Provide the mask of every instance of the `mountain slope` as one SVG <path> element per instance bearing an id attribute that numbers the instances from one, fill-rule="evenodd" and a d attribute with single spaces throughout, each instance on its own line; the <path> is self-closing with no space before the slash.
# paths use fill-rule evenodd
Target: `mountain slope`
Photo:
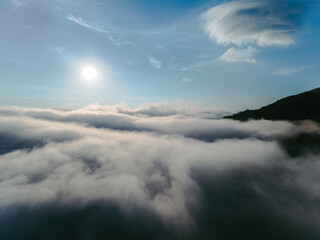
<path id="1" fill-rule="evenodd" d="M 236 120 L 245 121 L 249 119 L 257 119 L 280 120 L 288 120 L 292 121 L 297 120 L 304 120 L 308 119 L 320 122 L 320 88 L 316 88 L 316 89 L 309 91 L 296 95 L 290 96 L 277 101 L 271 104 L 256 110 L 247 110 L 231 115 L 223 117 Z"/>

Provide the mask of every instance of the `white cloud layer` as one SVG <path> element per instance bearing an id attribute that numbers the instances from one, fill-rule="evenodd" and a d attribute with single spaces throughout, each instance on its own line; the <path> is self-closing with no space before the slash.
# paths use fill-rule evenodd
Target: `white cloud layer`
<path id="1" fill-rule="evenodd" d="M 285 1 L 279 0 L 257 0 L 253 1 L 249 0 L 242 0 L 224 3 L 208 10 L 201 15 L 204 21 L 204 29 L 206 33 L 208 33 L 210 38 L 223 45 L 234 44 L 240 46 L 251 44 L 255 44 L 262 47 L 269 46 L 288 46 L 294 43 L 294 34 L 297 30 L 296 15 L 300 12 L 295 8 L 293 7 Z"/>
<path id="2" fill-rule="evenodd" d="M 286 134 L 289 132 L 297 132 L 298 130 L 295 126 L 287 122 L 256 121 L 240 123 L 224 119 L 218 119 L 227 114 L 227 112 L 220 108 L 202 108 L 197 105 L 182 103 L 169 103 L 149 104 L 134 109 L 121 105 L 110 106 L 90 105 L 84 108 L 70 111 L 66 111 L 47 109 L 40 109 L 13 107 L 0 107 L 0 114 L 3 116 L 22 116 L 31 117 L 36 119 L 63 122 L 75 122 L 101 128 L 106 128 L 115 130 L 144 131 L 159 133 L 164 134 L 181 135 L 185 137 L 209 141 L 213 141 L 217 139 L 234 137 L 241 138 L 253 137 L 262 139 L 278 137 Z"/>
<path id="3" fill-rule="evenodd" d="M 41 109 L 14 107 L 0 107 L 0 223 L 4 217 L 15 213 L 3 211 L 18 206 L 64 206 L 65 212 L 71 206 L 79 206 L 84 210 L 89 205 L 98 202 L 105 204 L 114 204 L 129 216 L 139 209 L 145 215 L 150 214 L 161 221 L 169 229 L 182 229 L 189 236 L 191 230 L 204 228 L 208 222 L 201 226 L 198 220 L 200 211 L 209 206 L 209 210 L 214 208 L 214 213 L 203 213 L 208 217 L 229 222 L 229 213 L 233 221 L 244 221 L 234 216 L 233 211 L 244 212 L 245 216 L 258 216 L 257 221 L 266 226 L 263 221 L 265 215 L 281 222 L 292 214 L 299 214 L 298 221 L 320 220 L 320 213 L 303 196 L 316 200 L 320 198 L 319 178 L 320 167 L 316 157 L 309 156 L 298 163 L 290 158 L 278 143 L 278 139 L 296 134 L 302 131 L 320 132 L 318 125 L 309 123 L 302 126 L 296 126 L 288 122 L 252 121 L 243 123 L 235 121 L 211 118 L 216 114 L 220 114 L 221 110 L 202 109 L 194 105 L 188 106 L 183 104 L 176 107 L 165 102 L 164 104 L 150 104 L 134 109 L 123 106 L 106 106 L 92 105 L 84 108 L 67 111 L 63 110 Z M 14 218 L 5 218 L 6 224 L 15 226 Z M 250 209 L 243 210 L 234 206 L 250 204 Z M 90 234 L 95 234 L 96 229 L 89 228 Z M 105 213 L 100 211 L 94 220 Z M 272 211 L 265 211 L 265 207 L 272 207 Z M 50 223 L 52 219 L 44 213 Z M 295 228 L 290 225 L 288 232 Z M 217 227 L 214 231 L 219 232 L 221 228 Z"/>
<path id="4" fill-rule="evenodd" d="M 93 118 L 101 117 L 101 121 L 109 121 L 98 111 L 91 112 L 81 110 L 70 118 L 71 122 L 60 122 L 69 117 L 63 111 L 59 112 L 50 110 L 30 113 L 28 109 L 20 109 L 20 114 L 8 112 L 0 117 L 0 134 L 24 142 L 34 142 L 36 147 L 29 151 L 19 149 L 0 156 L 0 207 L 21 203 L 38 204 L 57 200 L 68 203 L 73 201 L 86 203 L 97 200 L 114 201 L 127 211 L 132 207 L 142 207 L 157 213 L 163 220 L 183 226 L 194 224 L 187 206 L 197 204 L 198 187 L 188 174 L 193 165 L 209 164 L 222 169 L 230 165 L 236 166 L 240 164 L 262 164 L 269 159 L 284 157 L 283 153 L 275 142 L 264 142 L 258 139 L 234 140 L 226 140 L 215 143 L 187 139 L 180 135 L 188 132 L 191 127 L 201 135 L 202 124 L 194 122 L 190 119 L 180 120 L 167 118 L 161 119 L 157 117 L 153 119 L 143 117 L 139 119 L 137 125 L 163 132 L 174 133 L 175 135 L 156 135 L 145 132 L 135 132 L 135 127 L 130 131 L 116 131 L 108 129 L 98 129 L 82 125 L 83 122 Z M 223 124 L 227 125 L 231 135 L 234 127 L 231 120 L 214 127 L 217 132 L 217 136 L 223 134 Z M 131 128 L 131 122 L 117 117 L 114 121 L 129 125 L 126 128 Z M 261 134 L 260 130 L 255 131 L 254 123 L 252 128 L 248 126 L 248 131 L 253 131 L 257 135 Z M 29 115 L 42 116 L 48 120 L 34 118 Z M 235 129 L 234 136 L 239 135 Z M 234 149 L 230 153 L 227 149 Z M 209 120 L 214 122 L 219 120 Z"/>
<path id="5" fill-rule="evenodd" d="M 233 48 L 228 49 L 219 59 L 225 62 L 245 62 L 254 63 L 256 62 L 253 56 L 256 51 L 257 50 L 252 47 L 249 47 L 244 49 L 240 49 L 236 48 L 233 47 Z"/>

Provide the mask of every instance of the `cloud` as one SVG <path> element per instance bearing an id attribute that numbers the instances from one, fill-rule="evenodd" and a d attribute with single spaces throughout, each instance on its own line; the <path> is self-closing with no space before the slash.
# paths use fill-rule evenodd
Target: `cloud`
<path id="1" fill-rule="evenodd" d="M 219 59 L 225 62 L 245 62 L 254 63 L 256 62 L 253 57 L 253 55 L 256 51 L 257 50 L 252 47 L 249 47 L 245 49 L 243 49 L 233 48 L 235 47 L 228 49 Z"/>
<path id="2" fill-rule="evenodd" d="M 150 56 L 149 61 L 151 64 L 152 65 L 157 68 L 160 69 L 161 69 L 162 63 L 161 61 L 155 58 L 151 57 Z"/>
<path id="3" fill-rule="evenodd" d="M 25 3 L 21 1 L 15 0 L 10 0 L 11 4 L 14 5 L 15 8 L 21 7 L 25 5 Z"/>
<path id="4" fill-rule="evenodd" d="M 310 67 L 310 65 L 308 66 L 300 66 L 286 67 L 282 69 L 281 69 L 274 73 L 275 75 L 280 76 L 285 76 L 298 73 L 308 70 L 314 67 L 311 65 Z"/>
<path id="5" fill-rule="evenodd" d="M 15 151 L 0 156 L 1 188 L 0 207 L 21 203 L 36 204 L 55 200 L 59 196 L 60 200 L 68 202 L 79 201 L 85 203 L 101 199 L 108 201 L 115 201 L 128 211 L 132 204 L 154 211 L 167 221 L 174 221 L 178 217 L 182 217 L 178 224 L 188 225 L 192 223 L 187 207 L 189 201 L 196 201 L 188 194 L 199 191 L 188 175 L 188 170 L 193 164 L 210 161 L 210 159 L 216 158 L 216 165 L 222 167 L 231 164 L 233 154 L 224 156 L 224 149 L 231 147 L 235 149 L 246 149 L 252 153 L 250 157 L 238 153 L 238 163 L 243 162 L 255 164 L 260 164 L 256 157 L 260 155 L 262 161 L 266 158 L 283 155 L 275 143 L 264 143 L 259 140 L 234 140 L 210 144 L 204 142 L 176 137 L 162 136 L 145 133 L 130 132 L 126 131 L 122 132 L 92 128 L 77 124 L 35 119 L 28 117 L 0 117 L 1 127 L 0 134 L 27 142 L 42 142 L 42 145 L 36 145 L 29 151 Z"/>
<path id="6" fill-rule="evenodd" d="M 109 40 L 117 46 L 121 46 L 123 44 L 121 42 L 117 40 L 113 37 L 111 36 L 107 36 L 108 41 Z"/>
<path id="7" fill-rule="evenodd" d="M 189 83 L 193 81 L 192 79 L 188 78 L 182 78 L 181 81 L 187 83 Z"/>
<path id="8" fill-rule="evenodd" d="M 32 109 L 15 107 L 13 108 L 0 107 L 0 113 L 4 116 L 24 116 L 42 120 L 46 120 L 64 122 L 77 122 L 75 123 L 90 125 L 97 128 L 107 128 L 115 130 L 128 131 L 142 131 L 153 132 L 163 134 L 179 135 L 204 141 L 215 141 L 216 139 L 237 138 L 245 138 L 252 137 L 264 139 L 268 139 L 284 135 L 288 132 L 298 132 L 297 128 L 291 124 L 286 122 L 257 121 L 240 123 L 233 121 L 218 118 L 228 113 L 221 108 L 202 108 L 196 105 L 181 103 L 162 103 L 160 104 L 150 104 L 134 109 L 119 105 L 113 106 L 109 106 L 91 105 L 82 109 L 68 111 L 64 111 L 45 109 Z"/>
<path id="9" fill-rule="evenodd" d="M 33 30 L 35 28 L 33 27 L 28 25 L 17 23 L 14 24 L 17 26 L 17 27 L 29 30 Z"/>
<path id="10" fill-rule="evenodd" d="M 163 46 L 159 44 L 155 44 L 156 48 L 160 50 L 162 50 L 166 48 L 166 47 Z"/>
<path id="11" fill-rule="evenodd" d="M 108 33 L 110 32 L 100 27 L 90 23 L 86 21 L 79 17 L 79 18 L 76 17 L 72 15 L 67 15 L 65 18 L 70 21 L 75 23 L 85 28 L 87 28 L 93 31 L 103 33 Z"/>
<path id="12" fill-rule="evenodd" d="M 133 45 L 133 43 L 131 41 L 121 40 L 111 35 L 112 31 L 114 35 L 114 28 L 111 28 L 107 29 L 104 27 L 99 26 L 93 23 L 91 23 L 79 17 L 76 17 L 70 14 L 65 17 L 65 18 L 70 21 L 77 24 L 82 27 L 89 29 L 95 32 L 103 34 L 106 39 L 114 45 L 119 47 L 125 45 Z"/>
<path id="13" fill-rule="evenodd" d="M 318 239 L 320 212 L 316 203 L 320 200 L 320 168 L 318 156 L 311 155 L 294 159 L 289 157 L 277 140 L 303 132 L 320 133 L 319 126 L 310 122 L 297 126 L 287 122 L 253 121 L 242 123 L 237 121 L 209 118 L 217 111 L 193 105 L 165 104 L 149 104 L 136 108 L 130 108 L 124 105 L 110 106 L 91 105 L 81 109 L 62 110 L 9 107 L 0 107 L 0 227 L 0 238 L 5 239 L 60 239 L 67 235 L 71 239 L 100 239 L 106 236 L 119 239 L 203 239 L 215 237 L 226 239 L 242 238 L 247 239 L 268 239 L 272 236 L 279 236 L 283 239 Z M 211 136 L 215 141 L 207 141 L 204 136 Z"/>
<path id="14" fill-rule="evenodd" d="M 225 45 L 234 44 L 239 46 L 256 44 L 261 47 L 272 46 L 288 46 L 294 43 L 294 34 L 297 30 L 301 12 L 303 11 L 303 7 L 297 3 L 290 3 L 287 1 L 279 0 L 258 0 L 254 1 L 248 0 L 243 0 L 239 1 L 236 1 L 224 3 L 205 11 L 202 15 L 204 22 L 204 29 L 211 39 L 215 40 L 219 44 Z"/>

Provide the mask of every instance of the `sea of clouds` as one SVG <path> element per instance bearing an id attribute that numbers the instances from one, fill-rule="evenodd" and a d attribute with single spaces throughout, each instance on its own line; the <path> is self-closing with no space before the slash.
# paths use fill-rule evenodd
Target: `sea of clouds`
<path id="1" fill-rule="evenodd" d="M 305 122 L 298 125 L 283 121 L 256 121 L 240 122 L 221 118 L 226 112 L 221 108 L 206 109 L 195 105 L 162 103 L 150 104 L 137 108 L 130 108 L 124 105 L 110 106 L 91 105 L 81 109 L 63 110 L 14 107 L 0 107 L 0 239 L 285 239 L 319 239 L 320 210 L 318 205 L 320 198 L 320 157 L 312 153 L 291 159 L 279 141 L 284 138 L 289 138 L 301 133 L 320 133 L 319 127 L 316 123 Z"/>

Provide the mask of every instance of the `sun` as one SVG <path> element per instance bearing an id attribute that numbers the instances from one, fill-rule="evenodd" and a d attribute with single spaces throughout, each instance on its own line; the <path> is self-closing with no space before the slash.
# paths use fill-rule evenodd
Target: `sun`
<path id="1" fill-rule="evenodd" d="M 91 81 L 96 79 L 98 74 L 98 73 L 95 67 L 88 65 L 84 67 L 83 66 L 81 73 L 84 79 Z"/>

